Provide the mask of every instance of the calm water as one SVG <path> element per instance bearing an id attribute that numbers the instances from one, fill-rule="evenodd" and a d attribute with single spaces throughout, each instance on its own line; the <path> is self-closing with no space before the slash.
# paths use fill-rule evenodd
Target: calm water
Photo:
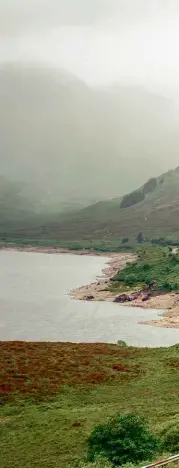
<path id="1" fill-rule="evenodd" d="M 139 321 L 158 318 L 158 312 L 154 310 L 146 310 L 120 306 L 114 303 L 92 302 L 77 301 L 70 298 L 68 293 L 75 287 L 92 282 L 100 275 L 107 258 L 61 254 L 51 254 L 12 252 L 2 251 L 0 255 L 0 340 L 54 341 L 115 342 L 121 338 L 129 344 L 141 346 L 167 346 L 179 342 L 179 329 L 166 329 L 139 325 Z"/>

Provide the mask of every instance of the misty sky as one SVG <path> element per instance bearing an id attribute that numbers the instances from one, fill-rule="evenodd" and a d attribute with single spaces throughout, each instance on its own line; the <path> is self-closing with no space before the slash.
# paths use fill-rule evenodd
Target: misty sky
<path id="1" fill-rule="evenodd" d="M 0 0 L 0 62 L 15 61 L 32 62 L 36 61 L 63 68 L 68 69 L 91 85 L 106 85 L 115 83 L 140 84 L 164 92 L 168 91 L 179 92 L 179 0 L 24 0 Z"/>

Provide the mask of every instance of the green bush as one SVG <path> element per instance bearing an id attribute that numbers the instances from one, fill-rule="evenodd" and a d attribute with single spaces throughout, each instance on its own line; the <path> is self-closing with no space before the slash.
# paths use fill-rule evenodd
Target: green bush
<path id="1" fill-rule="evenodd" d="M 130 286 L 136 284 L 136 278 L 134 274 L 131 274 L 127 276 L 124 278 L 124 281 L 125 285 Z"/>
<path id="2" fill-rule="evenodd" d="M 178 291 L 179 287 L 178 283 L 170 283 L 167 281 L 166 281 L 160 285 L 159 286 L 159 290 L 160 290 L 164 292 Z"/>
<path id="3" fill-rule="evenodd" d="M 167 280 L 163 282 L 159 287 L 160 290 L 162 291 L 171 292 L 173 288 L 171 284 L 167 281 Z"/>
<path id="4" fill-rule="evenodd" d="M 122 340 L 118 340 L 117 343 L 118 346 L 123 347 L 128 347 L 127 343 L 126 342 Z"/>
<path id="5" fill-rule="evenodd" d="M 143 264 L 143 270 L 146 271 L 147 271 L 151 269 L 151 265 L 147 263 Z"/>
<path id="6" fill-rule="evenodd" d="M 154 453 L 156 453 L 159 446 L 158 440 L 150 431 L 145 424 L 144 420 L 133 414 L 117 414 L 115 417 L 105 424 L 97 426 L 91 434 L 88 440 L 88 460 L 92 462 L 95 460 L 96 456 L 104 456 L 114 465 L 121 465 L 129 462 L 136 463 L 153 457 Z"/>
<path id="7" fill-rule="evenodd" d="M 163 449 L 168 451 L 174 455 L 179 452 L 179 424 L 176 423 L 176 425 L 172 427 L 169 428 L 163 435 L 162 439 L 162 443 Z"/>

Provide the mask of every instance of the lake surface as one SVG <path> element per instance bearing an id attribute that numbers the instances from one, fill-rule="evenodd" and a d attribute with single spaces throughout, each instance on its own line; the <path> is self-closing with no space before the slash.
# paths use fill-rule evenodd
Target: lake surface
<path id="1" fill-rule="evenodd" d="M 52 254 L 6 251 L 0 251 L 0 340 L 52 341 L 91 342 L 106 342 L 115 343 L 120 339 L 124 340 L 129 344 L 140 346 L 168 346 L 179 342 L 179 329 L 168 329 L 139 325 L 139 321 L 154 319 L 158 318 L 159 311 L 128 307 L 113 303 L 76 301 L 69 296 L 69 292 L 76 287 L 92 282 L 101 272 L 108 259 L 96 256 L 82 256 L 67 254 Z"/>

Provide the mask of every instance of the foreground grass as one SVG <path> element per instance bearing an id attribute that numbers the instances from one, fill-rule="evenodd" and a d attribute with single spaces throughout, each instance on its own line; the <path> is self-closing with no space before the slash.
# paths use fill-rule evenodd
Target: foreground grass
<path id="1" fill-rule="evenodd" d="M 179 420 L 179 408 L 178 404 L 179 388 L 179 345 L 167 349 L 121 348 L 117 345 L 93 344 L 37 343 L 4 342 L 0 344 L 1 381 L 0 438 L 1 468 L 19 467 L 64 468 L 74 465 L 76 460 L 85 458 L 86 452 L 86 439 L 95 425 L 105 421 L 108 416 L 118 412 L 132 411 L 145 416 L 153 430 L 157 432 Z"/>

